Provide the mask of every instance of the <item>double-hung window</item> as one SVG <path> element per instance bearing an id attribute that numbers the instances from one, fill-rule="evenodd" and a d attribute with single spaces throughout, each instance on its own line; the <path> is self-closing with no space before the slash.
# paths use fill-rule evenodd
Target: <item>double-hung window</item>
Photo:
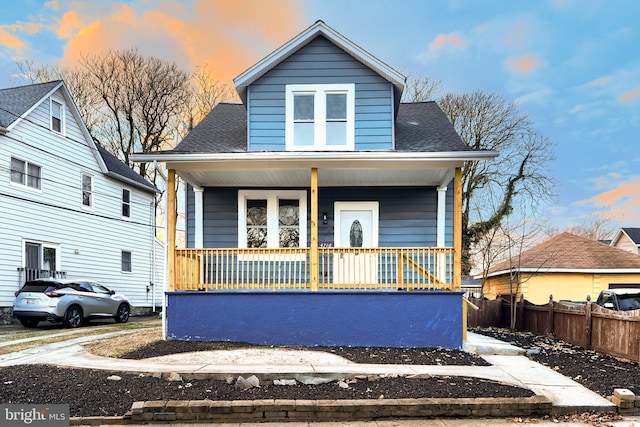
<path id="1" fill-rule="evenodd" d="M 93 185 L 92 176 L 88 174 L 82 173 L 82 204 L 83 208 L 93 208 Z"/>
<path id="2" fill-rule="evenodd" d="M 25 161 L 11 157 L 11 177 L 10 179 L 12 183 L 29 187 L 35 189 L 41 189 L 41 167 Z"/>
<path id="3" fill-rule="evenodd" d="M 132 252 L 123 250 L 122 252 L 121 250 L 121 272 L 125 273 L 129 273 L 132 272 Z"/>
<path id="4" fill-rule="evenodd" d="M 307 247 L 307 196 L 306 191 L 288 190 L 278 191 L 256 190 L 239 190 L 238 211 L 239 222 L 238 231 L 240 248 L 290 248 Z"/>
<path id="5" fill-rule="evenodd" d="M 50 125 L 52 130 L 59 133 L 64 133 L 64 104 L 51 98 L 50 108 L 51 116 L 51 121 Z"/>
<path id="6" fill-rule="evenodd" d="M 126 189 L 122 189 L 122 217 L 125 218 L 130 218 L 131 216 L 131 194 L 130 190 Z"/>
<path id="7" fill-rule="evenodd" d="M 323 84 L 321 85 L 286 85 L 286 148 L 290 151 L 307 151 L 328 150 L 333 151 L 354 150 L 355 84 Z"/>

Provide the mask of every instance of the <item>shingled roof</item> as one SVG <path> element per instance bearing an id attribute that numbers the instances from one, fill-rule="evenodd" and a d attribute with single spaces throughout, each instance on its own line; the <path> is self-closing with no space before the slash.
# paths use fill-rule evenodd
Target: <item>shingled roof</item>
<path id="1" fill-rule="evenodd" d="M 396 151 L 415 152 L 440 152 L 471 151 L 461 139 L 436 102 L 400 103 L 395 126 Z M 241 104 L 220 103 L 174 148 L 173 152 L 196 153 L 216 153 L 247 152 L 247 115 L 245 107 Z"/>
<path id="2" fill-rule="evenodd" d="M 96 147 L 106 166 L 108 171 L 111 175 L 115 175 L 116 179 L 124 178 L 125 180 L 130 181 L 146 188 L 150 191 L 158 192 L 157 188 L 151 183 L 145 179 L 138 173 L 136 172 L 115 156 L 99 144 L 96 143 Z"/>
<path id="3" fill-rule="evenodd" d="M 34 84 L 10 88 L 0 89 L 0 127 L 6 129 L 15 121 L 19 118 L 50 92 L 62 83 L 61 79 L 45 83 Z"/>
<path id="4" fill-rule="evenodd" d="M 558 235 L 524 252 L 519 256 L 498 264 L 489 270 L 489 277 L 505 274 L 513 267 L 523 272 L 540 271 L 584 272 L 588 271 L 621 269 L 626 270 L 636 270 L 640 273 L 640 256 L 607 245 L 566 232 Z"/>
<path id="5" fill-rule="evenodd" d="M 625 227 L 620 230 L 623 230 L 627 235 L 636 245 L 640 246 L 640 228 L 635 228 Z"/>

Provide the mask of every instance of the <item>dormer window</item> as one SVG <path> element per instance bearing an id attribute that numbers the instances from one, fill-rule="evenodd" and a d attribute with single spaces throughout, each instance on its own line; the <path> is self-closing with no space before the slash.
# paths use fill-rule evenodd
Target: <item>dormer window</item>
<path id="1" fill-rule="evenodd" d="M 354 150 L 354 114 L 355 84 L 325 84 L 323 85 L 286 85 L 286 147 L 288 151 L 317 151 L 324 150 L 331 151 Z"/>
<path id="2" fill-rule="evenodd" d="M 64 125 L 64 106 L 62 103 L 52 99 L 51 102 L 51 130 L 59 133 L 63 133 Z"/>

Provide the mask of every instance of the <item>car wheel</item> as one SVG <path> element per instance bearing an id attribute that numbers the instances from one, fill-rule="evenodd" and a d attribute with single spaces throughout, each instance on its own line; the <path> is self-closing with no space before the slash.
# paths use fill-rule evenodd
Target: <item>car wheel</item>
<path id="1" fill-rule="evenodd" d="M 124 303 L 119 306 L 115 316 L 114 317 L 116 323 L 125 323 L 128 321 L 130 314 L 130 308 L 127 303 L 126 305 Z"/>
<path id="2" fill-rule="evenodd" d="M 20 318 L 18 319 L 22 326 L 23 326 L 27 328 L 33 328 L 37 326 L 39 322 L 39 320 L 38 319 L 26 318 Z"/>
<path id="3" fill-rule="evenodd" d="M 82 325 L 83 320 L 83 316 L 82 309 L 77 306 L 72 306 L 67 309 L 64 318 L 63 323 L 65 327 L 72 328 L 76 328 Z"/>

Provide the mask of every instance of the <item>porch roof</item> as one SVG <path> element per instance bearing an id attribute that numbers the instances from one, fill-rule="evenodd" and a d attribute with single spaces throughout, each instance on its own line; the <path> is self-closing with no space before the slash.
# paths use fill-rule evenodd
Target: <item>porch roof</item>
<path id="1" fill-rule="evenodd" d="M 310 181 L 310 168 L 318 168 L 319 186 L 447 185 L 453 177 L 453 170 L 464 165 L 465 161 L 490 160 L 498 156 L 496 151 L 471 150 L 461 139 L 436 102 L 401 104 L 395 126 L 395 150 L 338 152 L 247 151 L 247 120 L 245 107 L 239 104 L 218 104 L 205 119 L 192 130 L 174 150 L 132 155 L 134 161 L 158 161 L 167 163 L 167 168 L 174 169 L 183 178 L 195 186 L 307 186 Z"/>

